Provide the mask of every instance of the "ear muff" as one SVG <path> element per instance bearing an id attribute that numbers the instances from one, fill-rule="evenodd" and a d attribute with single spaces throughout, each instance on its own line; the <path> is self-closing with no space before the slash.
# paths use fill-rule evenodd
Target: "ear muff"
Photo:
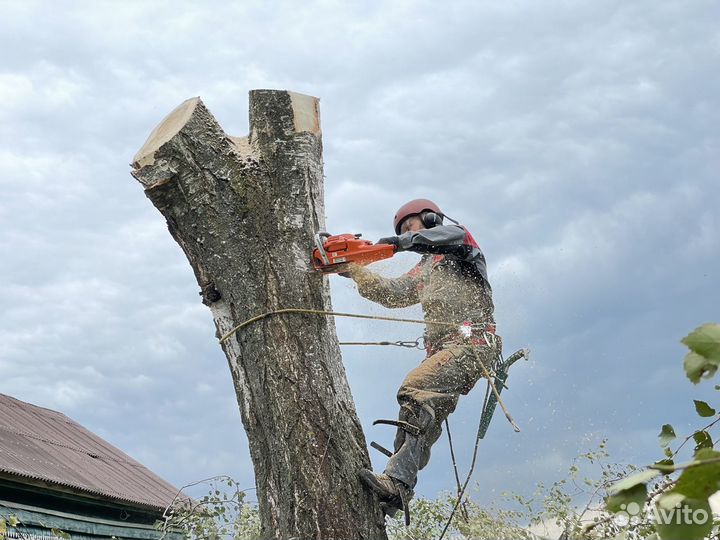
<path id="1" fill-rule="evenodd" d="M 423 224 L 425 228 L 431 228 L 437 226 L 442 225 L 443 221 L 443 215 L 433 212 L 426 212 L 421 215 L 421 219 Z"/>

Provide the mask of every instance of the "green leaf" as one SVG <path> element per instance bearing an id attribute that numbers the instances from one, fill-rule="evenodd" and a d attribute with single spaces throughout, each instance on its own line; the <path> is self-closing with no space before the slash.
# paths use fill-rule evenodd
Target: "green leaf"
<path id="1" fill-rule="evenodd" d="M 8 523 L 9 521 L 10 526 L 15 527 L 19 524 L 19 522 L 18 518 L 14 515 L 10 515 L 8 518 Z"/>
<path id="2" fill-rule="evenodd" d="M 718 368 L 717 364 L 693 352 L 689 352 L 685 357 L 684 362 L 684 367 L 687 377 L 695 384 L 699 383 L 702 378 L 709 378 L 714 375 Z"/>
<path id="3" fill-rule="evenodd" d="M 705 462 L 714 461 L 720 458 L 720 452 L 713 450 L 704 450 L 697 453 L 695 457 L 695 461 L 700 463 Z"/>
<path id="4" fill-rule="evenodd" d="M 608 488 L 608 493 L 612 495 L 636 486 L 636 485 L 643 484 L 660 474 L 659 470 L 651 469 L 647 469 L 631 475 L 617 482 Z"/>
<path id="5" fill-rule="evenodd" d="M 606 500 L 606 507 L 609 512 L 618 512 L 625 509 L 631 503 L 636 503 L 642 507 L 647 497 L 647 493 L 646 482 L 662 473 L 658 470 L 652 469 L 648 469 L 629 476 L 612 485 L 608 489 L 608 497 Z"/>
<path id="6" fill-rule="evenodd" d="M 720 363 L 720 324 L 707 323 L 697 328 L 687 336 L 682 339 L 682 343 L 686 345 L 691 351 L 707 359 L 712 361 L 716 364 Z"/>
<path id="7" fill-rule="evenodd" d="M 664 448 L 668 446 L 670 442 L 676 438 L 676 435 L 673 428 L 670 424 L 666 424 L 662 426 L 660 434 L 658 435 L 661 448 Z"/>
<path id="8" fill-rule="evenodd" d="M 7 527 L 6 520 L 2 518 L 0 518 L 0 540 L 4 540 L 6 537 L 7 531 Z"/>
<path id="9" fill-rule="evenodd" d="M 674 461 L 671 459 L 665 459 L 657 462 L 652 465 L 652 468 L 662 472 L 666 474 L 676 471 Z"/>
<path id="10" fill-rule="evenodd" d="M 720 460 L 720 452 L 706 448 L 697 451 L 690 466 L 684 469 L 682 473 L 678 478 L 676 485 L 671 491 L 682 494 L 691 499 L 706 499 L 711 495 L 720 489 Z"/>
<path id="11" fill-rule="evenodd" d="M 616 513 L 624 510 L 632 503 L 638 504 L 641 509 L 647 499 L 647 489 L 645 483 L 641 483 L 608 496 L 605 502 L 606 508 L 609 512 Z"/>
<path id="12" fill-rule="evenodd" d="M 716 410 L 708 405 L 706 402 L 698 400 L 694 400 L 695 409 L 699 416 L 704 417 L 710 417 L 716 415 Z"/>
<path id="13" fill-rule="evenodd" d="M 655 514 L 655 528 L 663 540 L 699 540 L 705 538 L 712 529 L 713 525 L 712 512 L 707 499 L 700 499 L 684 498 L 678 507 L 657 508 Z"/>
<path id="14" fill-rule="evenodd" d="M 699 450 L 713 447 L 713 443 L 711 437 L 707 431 L 698 431 L 693 434 L 693 438 L 696 443 L 695 452 L 699 451 Z"/>
<path id="15" fill-rule="evenodd" d="M 69 533 L 60 530 L 55 528 L 51 528 L 51 533 L 55 536 L 61 538 L 65 540 L 69 540 L 71 538 L 70 537 Z"/>

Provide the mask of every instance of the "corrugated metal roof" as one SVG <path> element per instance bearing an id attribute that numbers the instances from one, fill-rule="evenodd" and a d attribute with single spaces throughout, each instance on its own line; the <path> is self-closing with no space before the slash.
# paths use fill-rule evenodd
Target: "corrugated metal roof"
<path id="1" fill-rule="evenodd" d="M 0 471 L 13 475 L 67 487 L 90 494 L 161 509 L 166 508 L 178 493 L 177 489 L 122 452 L 61 413 L 26 403 L 0 393 Z"/>

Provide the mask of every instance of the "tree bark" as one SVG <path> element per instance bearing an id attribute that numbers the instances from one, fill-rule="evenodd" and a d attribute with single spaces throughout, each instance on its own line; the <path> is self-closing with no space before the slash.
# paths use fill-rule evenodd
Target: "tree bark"
<path id="1" fill-rule="evenodd" d="M 250 137 L 228 137 L 198 97 L 185 101 L 160 123 L 134 158 L 132 175 L 142 184 L 149 199 L 167 220 L 168 230 L 186 254 L 201 289 L 202 300 L 211 310 L 219 337 L 252 316 L 280 308 L 292 307 L 331 310 L 327 277 L 311 271 L 310 254 L 313 233 L 324 228 L 322 145 L 317 98 L 283 91 L 257 90 L 250 92 Z M 230 368 L 254 466 L 263 538 L 304 538 L 385 539 L 384 520 L 372 496 L 359 483 L 357 472 L 370 463 L 364 438 L 344 372 L 333 319 L 314 315 L 286 314 L 265 318 L 241 330 L 222 344 Z"/>

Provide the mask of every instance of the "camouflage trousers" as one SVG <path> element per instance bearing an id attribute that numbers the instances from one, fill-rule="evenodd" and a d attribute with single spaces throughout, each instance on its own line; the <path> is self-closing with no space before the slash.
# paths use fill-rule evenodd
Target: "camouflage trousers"
<path id="1" fill-rule="evenodd" d="M 480 361 L 489 369 L 495 361 L 500 351 L 499 337 L 495 346 L 449 346 L 429 356 L 407 375 L 398 392 L 397 399 L 400 405 L 399 420 L 410 423 L 419 428 L 420 433 L 415 435 L 399 428 L 396 435 L 394 445 L 394 453 L 387 463 L 385 474 L 402 482 L 411 488 L 416 485 L 418 471 L 425 467 L 429 461 L 431 448 L 441 435 L 443 421 L 455 410 L 460 396 L 469 393 L 484 373 L 480 365 Z"/>

